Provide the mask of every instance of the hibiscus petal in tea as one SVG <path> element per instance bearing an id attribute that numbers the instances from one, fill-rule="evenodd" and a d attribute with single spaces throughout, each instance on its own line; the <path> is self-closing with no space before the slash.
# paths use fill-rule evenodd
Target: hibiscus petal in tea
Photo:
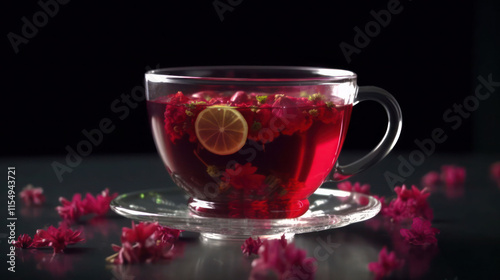
<path id="1" fill-rule="evenodd" d="M 252 218 L 292 218 L 300 216 L 308 210 L 309 204 L 307 199 L 324 181 L 338 157 L 351 115 L 352 104 L 345 104 L 341 98 L 327 97 L 319 93 L 298 95 L 254 93 L 235 91 L 231 94 L 208 91 L 188 95 L 180 92 L 147 101 L 151 125 L 157 148 L 168 171 L 176 183 L 190 195 L 189 208 L 194 214 L 207 217 Z"/>

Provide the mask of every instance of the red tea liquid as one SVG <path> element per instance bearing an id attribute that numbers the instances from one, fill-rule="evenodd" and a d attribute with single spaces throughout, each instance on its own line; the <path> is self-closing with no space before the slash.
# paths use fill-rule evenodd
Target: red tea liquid
<path id="1" fill-rule="evenodd" d="M 328 101 L 322 96 L 296 98 L 283 95 L 271 95 L 266 98 L 253 95 L 248 95 L 240 101 L 221 97 L 208 100 L 197 97 L 188 97 L 178 93 L 167 97 L 147 102 L 148 110 L 153 134 L 158 151 L 168 171 L 176 184 L 183 188 L 190 196 L 189 207 L 192 212 L 201 216 L 239 218 L 293 218 L 304 214 L 310 206 L 307 198 L 321 185 L 331 170 L 338 157 L 349 122 L 352 105 L 336 104 L 332 101 Z M 195 121 L 200 112 L 213 105 L 227 105 L 241 113 L 248 125 L 248 139 L 239 151 L 230 155 L 219 155 L 206 150 L 196 136 Z"/>

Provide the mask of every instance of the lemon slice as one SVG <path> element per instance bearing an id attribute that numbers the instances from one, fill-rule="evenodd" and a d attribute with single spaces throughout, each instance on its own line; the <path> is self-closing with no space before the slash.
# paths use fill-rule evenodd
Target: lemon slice
<path id="1" fill-rule="evenodd" d="M 195 122 L 195 133 L 200 143 L 209 151 L 218 155 L 229 155 L 235 153 L 243 147 L 247 139 L 248 130 L 248 126 L 246 121 L 242 114 L 235 109 L 227 106 L 219 106 L 215 105 L 207 108 L 200 112 Z"/>

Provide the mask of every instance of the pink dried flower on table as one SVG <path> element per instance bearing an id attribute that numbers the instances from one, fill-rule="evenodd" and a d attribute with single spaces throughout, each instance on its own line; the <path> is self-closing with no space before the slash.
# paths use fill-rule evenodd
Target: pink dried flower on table
<path id="1" fill-rule="evenodd" d="M 23 188 L 19 195 L 23 201 L 27 206 L 35 205 L 37 206 L 42 205 L 45 201 L 45 196 L 43 193 L 43 188 L 39 187 L 35 188 L 30 184 L 27 185 L 27 186 Z"/>
<path id="2" fill-rule="evenodd" d="M 451 165 L 443 165 L 441 168 L 441 178 L 447 187 L 452 187 L 463 186 L 465 182 L 466 175 L 466 171 L 465 168 L 457 166 Z"/>
<path id="3" fill-rule="evenodd" d="M 422 185 L 425 187 L 433 187 L 438 185 L 442 183 L 441 179 L 441 175 L 437 172 L 435 171 L 431 171 L 423 176 L 422 179 Z"/>
<path id="4" fill-rule="evenodd" d="M 490 169 L 490 174 L 491 178 L 499 184 L 500 187 L 500 161 L 498 162 L 494 162 L 496 163 L 491 164 Z"/>
<path id="5" fill-rule="evenodd" d="M 133 263 L 139 263 L 143 260 L 140 259 L 141 253 L 143 249 L 142 244 L 138 244 L 132 245 L 132 243 L 126 242 L 119 246 L 112 243 L 112 249 L 118 253 L 107 258 L 108 262 L 109 261 L 116 264 Z"/>
<path id="6" fill-rule="evenodd" d="M 132 221 L 132 228 L 125 228 L 127 227 L 122 228 L 121 242 L 138 243 L 145 243 L 148 238 L 149 238 L 156 232 L 158 225 L 157 223 L 153 223 L 141 222 L 137 225 Z"/>
<path id="7" fill-rule="evenodd" d="M 117 253 L 107 258 L 108 261 L 116 264 L 131 263 L 140 263 L 144 262 L 149 263 L 154 262 L 160 259 L 166 259 L 172 256 L 171 250 L 181 231 L 160 226 L 157 222 L 153 223 L 142 222 L 137 225 L 132 221 L 132 228 L 123 228 L 121 238 L 122 246 L 114 245 L 113 243 L 112 247 Z"/>
<path id="8" fill-rule="evenodd" d="M 420 218 L 414 218 L 412 224 L 411 229 L 401 229 L 400 232 L 401 236 L 403 236 L 406 241 L 414 245 L 428 245 L 437 243 L 437 238 L 434 236 L 439 233 L 439 230 L 431 227 L 431 222 Z"/>
<path id="9" fill-rule="evenodd" d="M 102 216 L 106 214 L 110 208 L 110 202 L 119 195 L 117 193 L 109 194 L 109 189 L 107 188 L 95 197 L 92 194 L 88 193 L 83 201 L 83 206 L 85 214 L 94 213 L 98 215 L 98 216 Z"/>
<path id="10" fill-rule="evenodd" d="M 306 258 L 306 252 L 303 250 L 295 248 L 294 244 L 289 244 L 284 247 L 281 239 L 276 239 L 272 240 L 265 240 L 260 248 L 258 253 L 259 257 L 252 262 L 252 270 L 249 279 L 255 280 L 262 279 L 268 279 L 269 274 L 274 274 L 279 279 L 314 279 L 316 268 L 316 263 L 314 258 Z"/>
<path id="11" fill-rule="evenodd" d="M 157 224 L 156 234 L 158 239 L 162 241 L 163 242 L 167 242 L 174 243 L 179 237 L 182 230 L 180 230 L 174 229 Z"/>
<path id="12" fill-rule="evenodd" d="M 82 195 L 79 193 L 75 193 L 71 201 L 70 201 L 63 197 L 58 198 L 63 206 L 55 207 L 61 217 L 66 220 L 71 221 L 77 221 L 82 216 L 89 214 L 95 214 L 98 216 L 102 216 L 106 214 L 109 210 L 109 205 L 112 200 L 118 196 L 118 194 L 114 193 L 110 195 L 109 190 L 107 188 L 95 197 L 88 192 L 82 201 Z"/>
<path id="13" fill-rule="evenodd" d="M 32 238 L 27 234 L 22 234 L 18 237 L 17 241 L 14 242 L 14 246 L 18 248 L 29 248 L 32 246 L 33 242 Z"/>
<path id="14" fill-rule="evenodd" d="M 254 239 L 250 237 L 251 238 L 246 239 L 242 245 L 241 246 L 242 253 L 247 256 L 249 256 L 252 254 L 258 254 L 258 251 L 261 245 L 262 245 L 262 240 L 261 242 L 260 238 Z"/>
<path id="15" fill-rule="evenodd" d="M 243 254 L 248 256 L 252 254 L 258 254 L 259 249 L 263 243 L 260 238 L 254 239 L 250 237 L 250 238 L 246 239 L 242 245 L 241 244 L 241 249 Z M 286 247 L 288 243 L 286 239 L 285 234 L 283 234 L 280 239 L 275 239 L 278 240 L 283 248 L 287 248 Z"/>
<path id="16" fill-rule="evenodd" d="M 381 279 L 389 274 L 393 271 L 399 268 L 403 265 L 403 261 L 396 258 L 395 252 L 388 253 L 387 248 L 384 246 L 382 250 L 380 251 L 378 261 L 369 263 L 368 269 L 375 274 L 375 279 Z"/>
<path id="17" fill-rule="evenodd" d="M 419 190 L 416 186 L 412 186 L 410 190 L 404 185 L 401 187 L 398 186 L 394 189 L 397 194 L 397 198 L 392 200 L 388 206 L 382 209 L 382 213 L 383 215 L 391 217 L 393 221 L 398 222 L 403 220 L 421 216 L 431 221 L 433 217 L 433 212 L 428 203 L 427 199 L 430 193 L 428 193 L 426 188 Z"/>
<path id="18" fill-rule="evenodd" d="M 397 186 L 394 189 L 394 190 L 398 196 L 398 198 L 402 201 L 408 201 L 412 199 L 413 199 L 418 202 L 426 201 L 427 197 L 430 195 L 425 188 L 421 190 L 419 190 L 416 186 L 412 185 L 411 189 L 406 188 L 406 187 L 407 186 L 403 185 L 401 187 Z"/>
<path id="19" fill-rule="evenodd" d="M 345 181 L 337 184 L 337 188 L 344 191 L 361 193 L 363 194 L 367 194 L 367 196 L 370 192 L 370 186 L 369 184 L 365 184 L 361 185 L 359 182 L 355 182 L 353 185 L 350 181 Z"/>
<path id="20" fill-rule="evenodd" d="M 79 230 L 74 231 L 69 228 L 65 226 L 60 226 L 58 229 L 52 226 L 48 226 L 50 227 L 46 230 L 38 229 L 34 237 L 32 247 L 38 248 L 41 247 L 50 246 L 54 248 L 54 253 L 58 253 L 63 252 L 67 245 L 74 244 L 85 240 L 79 236 L 83 233 Z"/>
<path id="21" fill-rule="evenodd" d="M 385 216 L 386 216 L 390 217 L 392 221 L 397 222 L 410 218 L 413 216 L 412 212 L 408 206 L 404 203 L 398 203 L 397 200 L 392 200 L 387 207 L 382 209 L 381 213 Z"/>
<path id="22" fill-rule="evenodd" d="M 82 197 L 80 193 L 76 193 L 73 197 L 71 201 L 70 201 L 63 197 L 60 197 L 59 200 L 61 202 L 62 206 L 55 207 L 60 216 L 64 219 L 74 221 L 78 220 L 81 216 L 85 214 L 85 207 L 83 202 L 82 201 L 81 197 Z"/>

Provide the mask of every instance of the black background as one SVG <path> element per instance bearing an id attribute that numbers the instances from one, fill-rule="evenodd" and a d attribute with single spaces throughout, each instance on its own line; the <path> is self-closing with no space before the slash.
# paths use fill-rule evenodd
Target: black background
<path id="1" fill-rule="evenodd" d="M 492 1 L 401 1 L 402 12 L 392 15 L 390 23 L 381 29 L 359 53 L 352 55 L 349 64 L 339 46 L 342 41 L 354 46 L 355 27 L 363 28 L 374 19 L 370 12 L 385 9 L 390 1 L 261 1 L 253 0 L 233 1 L 232 11 L 225 11 L 221 20 L 211 0 L 203 1 L 118 1 L 93 2 L 75 1 L 59 5 L 59 11 L 24 44 L 20 44 L 17 55 L 9 39 L 9 32 L 22 36 L 23 16 L 33 23 L 33 15 L 42 10 L 37 1 L 9 2 L 2 12 L 3 55 L 2 73 L 2 144 L 0 150 L 2 156 L 65 155 L 67 146 L 74 147 L 85 138 L 81 131 L 96 129 L 103 118 L 110 118 L 116 127 L 113 132 L 105 135 L 101 144 L 93 148 L 93 154 L 154 152 L 154 146 L 147 121 L 146 106 L 144 100 L 122 120 L 111 109 L 111 104 L 123 94 L 129 95 L 135 87 L 143 85 L 143 75 L 147 69 L 160 67 L 210 65 L 297 65 L 348 69 L 358 73 L 358 85 L 376 85 L 390 91 L 400 103 L 403 111 L 403 131 L 396 150 L 415 150 L 414 140 L 428 138 L 435 127 L 444 129 L 449 139 L 436 147 L 439 152 L 498 152 L 499 90 L 486 100 L 455 130 L 443 118 L 444 112 L 474 93 L 478 75 L 500 81 L 497 25 L 498 5 Z M 382 136 L 386 125 L 383 109 L 374 103 L 356 105 L 346 143 L 346 149 L 371 149 Z"/>

